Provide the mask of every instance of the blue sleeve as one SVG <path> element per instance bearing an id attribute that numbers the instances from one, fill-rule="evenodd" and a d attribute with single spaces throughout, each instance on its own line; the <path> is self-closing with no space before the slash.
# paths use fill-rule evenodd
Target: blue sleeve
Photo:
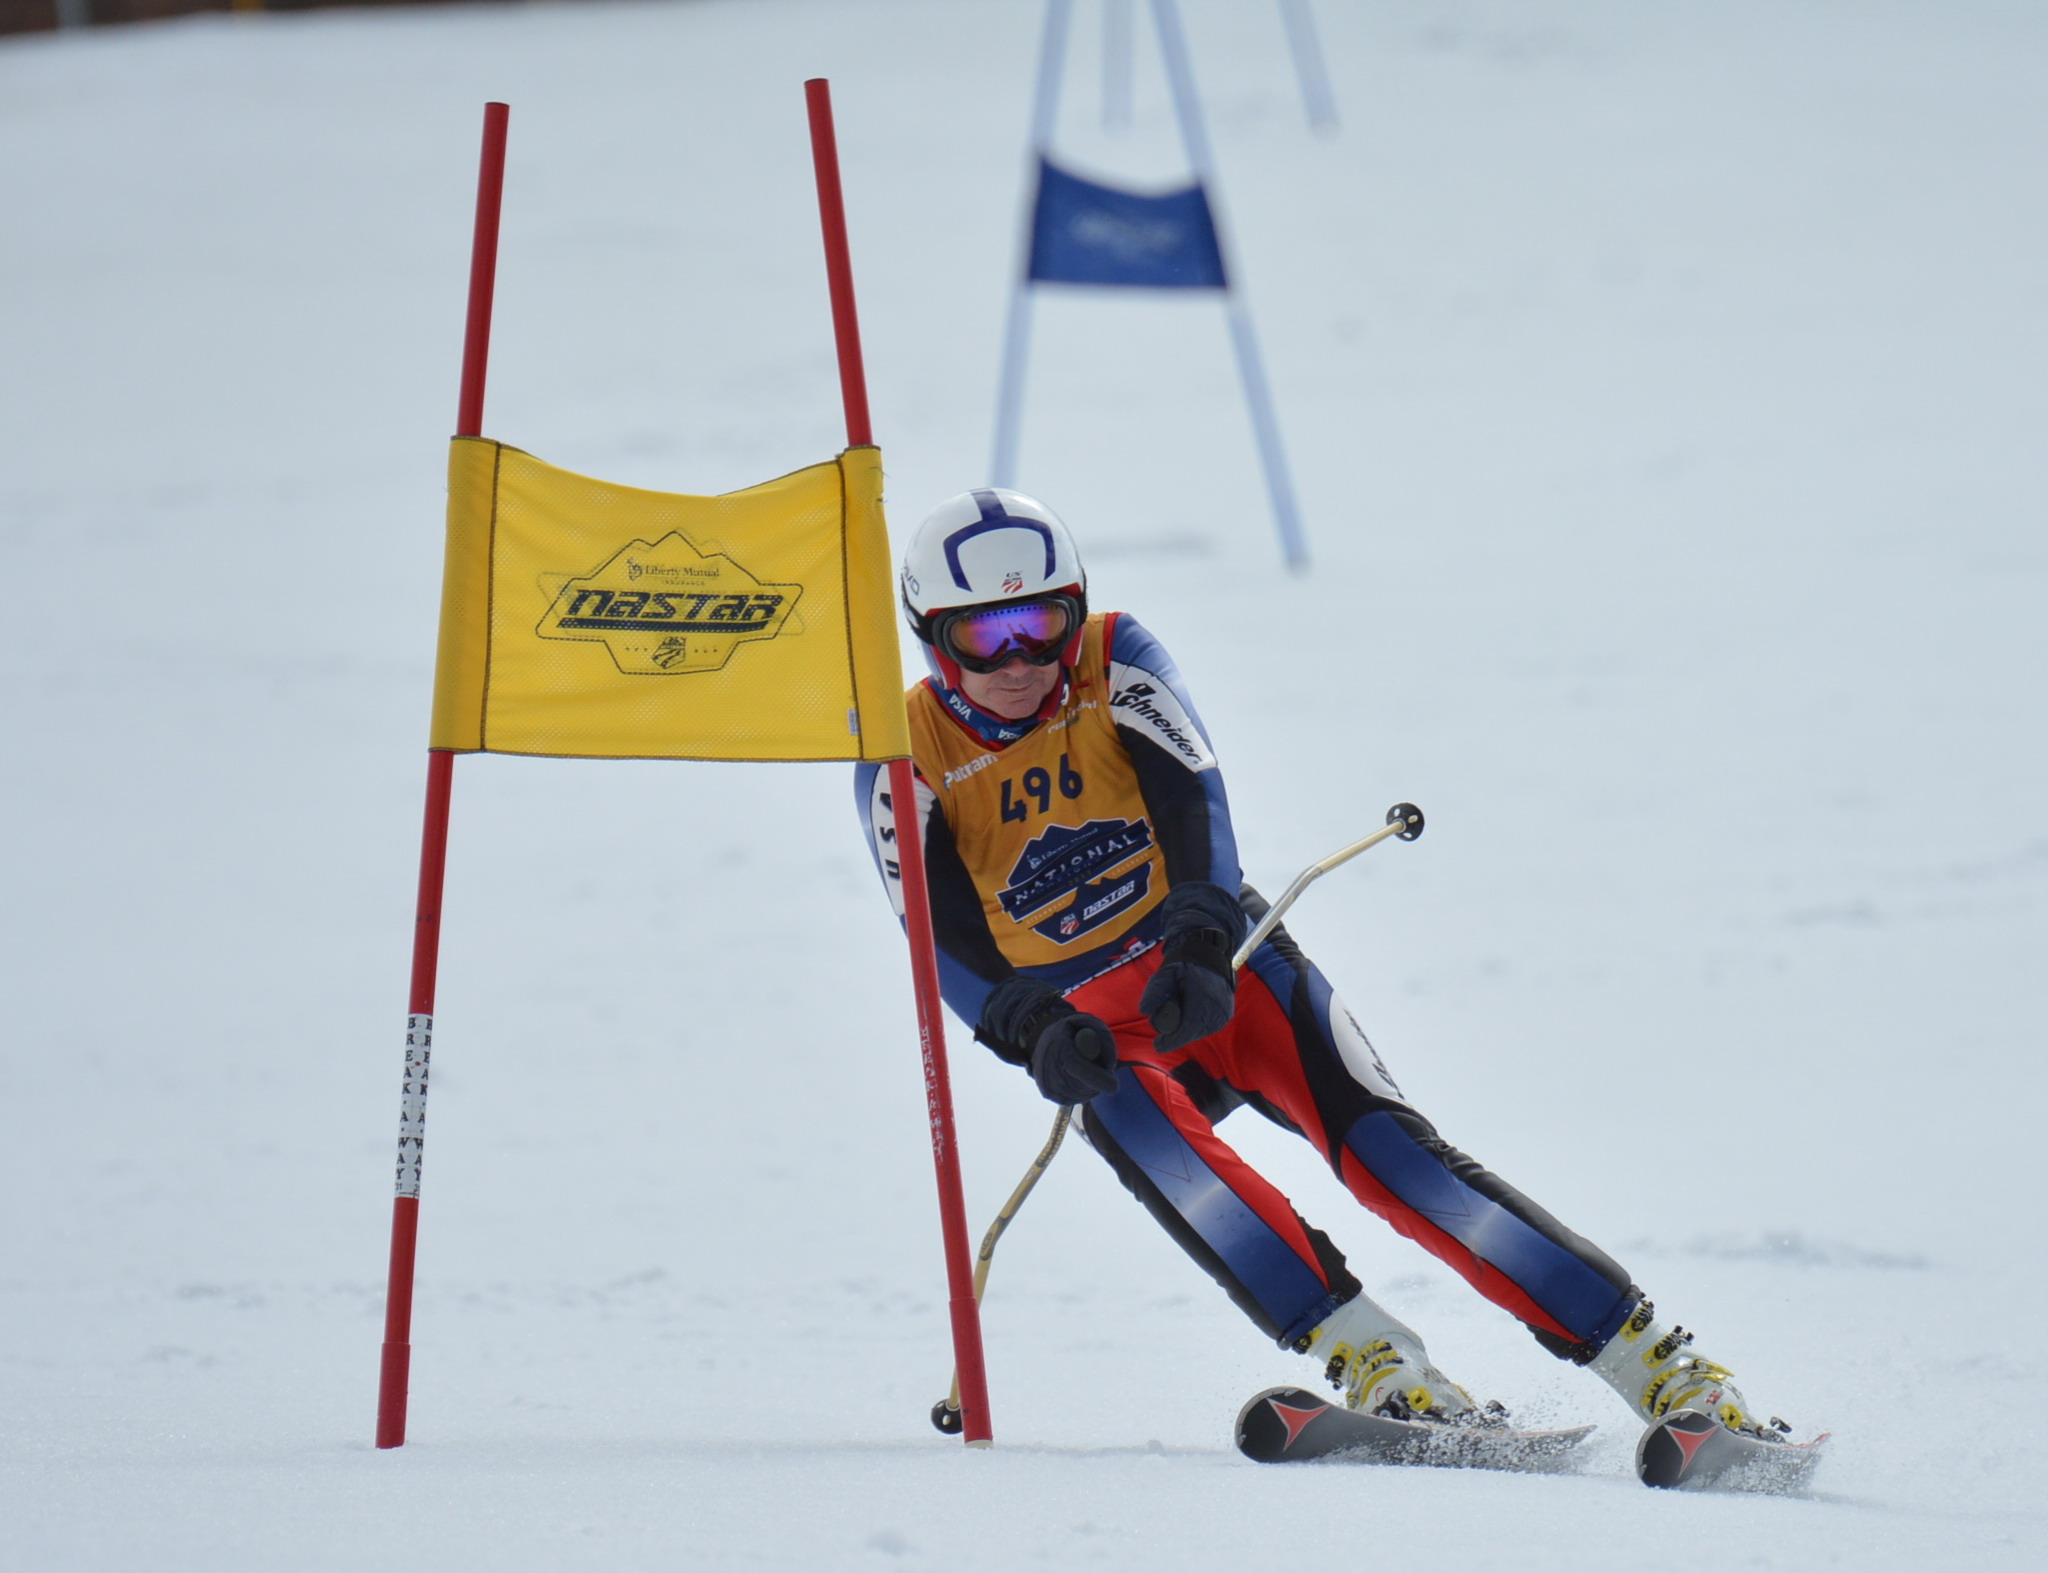
<path id="1" fill-rule="evenodd" d="M 1127 614 L 1114 614 L 1108 656 L 1110 705 L 1121 737 L 1130 756 L 1164 857 L 1169 885 L 1197 879 L 1213 882 L 1235 896 L 1242 880 L 1224 782 L 1206 731 L 1171 657 L 1150 633 Z"/>
<path id="2" fill-rule="evenodd" d="M 920 780 L 916 789 L 923 817 L 926 884 L 930 896 L 941 993 L 946 1005 L 970 1027 L 976 1026 L 989 992 L 1014 971 L 989 933 L 979 898 L 928 787 Z M 863 762 L 855 768 L 855 796 L 869 848 L 899 921 L 905 921 L 902 869 L 896 847 L 898 830 L 886 766 Z"/>

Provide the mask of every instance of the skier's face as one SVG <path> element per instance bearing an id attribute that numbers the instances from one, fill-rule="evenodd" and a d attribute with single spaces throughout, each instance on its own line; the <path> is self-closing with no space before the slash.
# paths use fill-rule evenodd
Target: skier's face
<path id="1" fill-rule="evenodd" d="M 1036 714 L 1061 678 L 1058 662 L 1041 666 L 1032 664 L 1017 654 L 993 673 L 981 674 L 961 670 L 960 686 L 967 699 L 977 707 L 1004 720 L 1021 720 Z"/>

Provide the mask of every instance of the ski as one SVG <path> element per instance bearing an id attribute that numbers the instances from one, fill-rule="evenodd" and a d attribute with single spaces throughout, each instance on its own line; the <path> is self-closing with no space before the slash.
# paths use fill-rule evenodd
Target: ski
<path id="1" fill-rule="evenodd" d="M 1730 1430 L 1711 1416 L 1693 1411 L 1677 1411 L 1649 1426 L 1636 1446 L 1636 1473 L 1645 1485 L 1668 1489 L 1741 1491 L 1794 1496 L 1803 1492 L 1818 1463 L 1828 1433 L 1799 1444 Z"/>
<path id="2" fill-rule="evenodd" d="M 1363 1464 L 1414 1465 L 1536 1472 L 1567 1468 L 1566 1455 L 1596 1429 L 1592 1424 L 1544 1431 L 1393 1419 L 1354 1412 L 1329 1403 L 1298 1387 L 1279 1387 L 1260 1392 L 1242 1407 L 1236 1422 L 1236 1443 L 1246 1457 L 1260 1463 L 1291 1463 L 1318 1460 Z"/>

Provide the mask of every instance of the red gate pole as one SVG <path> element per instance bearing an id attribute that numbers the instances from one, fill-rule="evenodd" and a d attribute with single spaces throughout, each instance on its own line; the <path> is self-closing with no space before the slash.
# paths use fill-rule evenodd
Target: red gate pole
<path id="1" fill-rule="evenodd" d="M 992 1440 L 978 1303 L 973 1292 L 973 1275 L 943 1027 L 942 1008 L 921 837 L 916 828 L 917 793 L 910 760 L 889 761 L 890 800 L 899 830 L 896 840 L 902 878 L 948 1280 L 950 1317 L 960 1389 L 964 1442 L 970 1446 L 989 1446 Z M 805 85 L 849 447 L 871 445 L 872 440 L 828 81 L 812 78 Z"/>
<path id="2" fill-rule="evenodd" d="M 421 1166 L 454 753 L 430 748 L 407 1025 L 403 1092 L 375 1445 L 395 1449 L 405 1442 L 410 1356 L 410 1335 Z M 481 432 L 509 107 L 493 101 L 485 109 L 457 429 L 457 436 L 480 436 Z"/>

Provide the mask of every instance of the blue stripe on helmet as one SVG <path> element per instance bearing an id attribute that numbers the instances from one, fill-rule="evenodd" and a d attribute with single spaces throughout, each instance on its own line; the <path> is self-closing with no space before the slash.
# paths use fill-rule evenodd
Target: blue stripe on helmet
<path id="1" fill-rule="evenodd" d="M 1056 564 L 1056 544 L 1051 529 L 1040 521 L 1008 514 L 993 490 L 977 489 L 970 494 L 980 511 L 980 519 L 949 534 L 944 541 L 946 559 L 955 583 L 962 591 L 973 593 L 974 588 L 966 578 L 959 556 L 960 548 L 968 541 L 980 535 L 1005 528 L 1025 528 L 1035 531 L 1042 537 L 1045 550 L 1044 577 L 1051 577 Z"/>

